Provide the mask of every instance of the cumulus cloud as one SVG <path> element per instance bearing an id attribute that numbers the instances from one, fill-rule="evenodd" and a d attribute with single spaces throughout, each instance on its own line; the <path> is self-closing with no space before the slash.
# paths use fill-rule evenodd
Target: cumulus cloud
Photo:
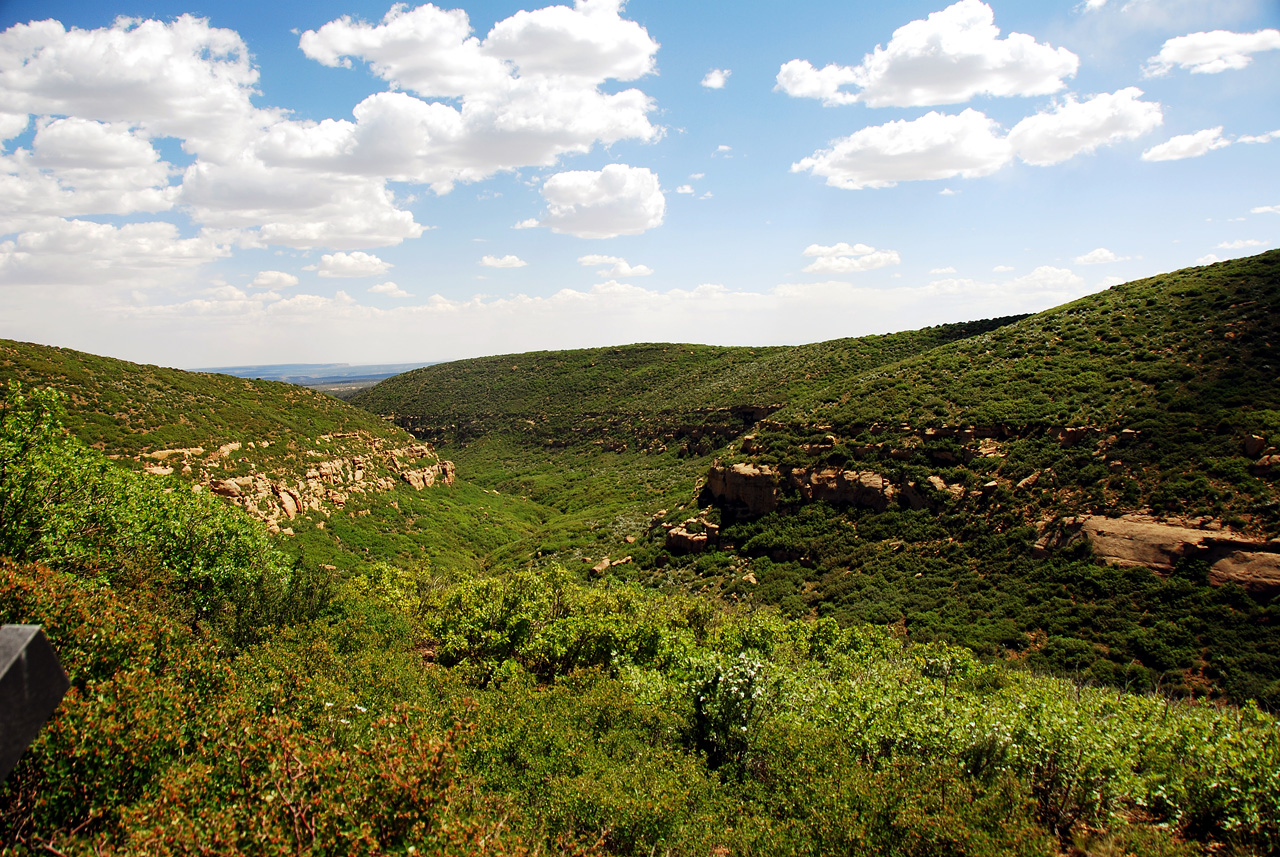
<path id="1" fill-rule="evenodd" d="M 818 98 L 827 106 L 861 102 L 873 107 L 894 106 L 927 106 L 962 103 L 979 95 L 1000 96 L 1028 96 L 1055 93 L 1065 88 L 1064 78 L 1075 76 L 1080 59 L 1069 50 L 1040 43 L 1027 34 L 1013 33 L 1001 40 L 991 7 L 979 0 L 963 0 L 925 18 L 913 21 L 897 29 L 887 47 L 878 46 L 857 66 L 828 65 L 820 70 L 801 58 L 783 64 L 776 78 L 778 89 L 794 97 Z M 845 91 L 846 86 L 856 87 L 858 91 Z"/>
<path id="2" fill-rule="evenodd" d="M 288 288 L 298 284 L 299 278 L 295 275 L 279 271 L 269 270 L 259 272 L 250 283 L 250 288 L 267 289 Z"/>
<path id="3" fill-rule="evenodd" d="M 1086 265 L 1103 264 L 1126 260 L 1130 257 L 1119 257 L 1112 251 L 1106 248 L 1100 247 L 1080 256 L 1075 257 L 1074 262 L 1077 264 Z"/>
<path id="4" fill-rule="evenodd" d="M 207 20 L 184 14 L 170 22 L 119 17 L 111 27 L 90 30 L 66 29 L 54 19 L 15 25 L 0 34 L 0 100 L 8 113 L 68 116 L 141 126 L 150 136 L 180 137 L 194 150 L 221 155 L 230 154 L 264 124 L 280 116 L 278 111 L 257 110 L 250 102 L 258 78 L 243 40 L 232 30 L 211 27 Z"/>
<path id="5" fill-rule="evenodd" d="M 676 194 L 684 194 L 691 195 L 695 193 L 695 189 L 690 185 L 686 184 L 681 184 L 676 189 Z"/>
<path id="6" fill-rule="evenodd" d="M 299 37 L 304 53 L 325 65 L 349 67 L 362 60 L 394 90 L 372 94 L 354 107 L 350 119 L 294 120 L 283 110 L 254 108 L 258 72 L 240 35 L 187 14 L 171 22 L 118 19 L 112 27 L 70 31 L 54 20 L 18 25 L 0 34 L 0 129 L 6 140 L 28 128 L 30 114 L 68 117 L 40 126 L 32 152 L 15 152 L 0 168 L 6 198 L 18 201 L 17 212 L 65 216 L 166 210 L 180 204 L 196 223 L 230 233 L 244 246 L 345 249 L 393 245 L 424 231 L 387 183 L 425 183 L 437 192 L 523 166 L 553 166 L 561 156 L 626 139 L 657 140 L 663 131 L 648 120 L 655 102 L 638 89 L 604 90 L 607 81 L 630 81 L 653 71 L 657 44 L 638 23 L 622 18 L 617 0 L 582 0 L 574 5 L 523 11 L 496 23 L 483 41 L 472 36 L 466 13 L 424 5 L 412 9 L 397 3 L 378 25 L 340 18 Z M 148 140 L 174 136 L 194 158 L 176 185 Z M 125 158 L 128 166 L 102 164 L 108 158 Z"/>
<path id="7" fill-rule="evenodd" d="M 638 23 L 620 18 L 617 0 L 579 0 L 575 7 L 555 6 L 518 13 L 496 24 L 483 41 L 472 36 L 468 17 L 463 10 L 443 10 L 429 4 L 411 8 L 397 3 L 377 25 L 341 18 L 302 34 L 299 45 L 307 56 L 329 66 L 350 66 L 352 58 L 367 61 L 373 73 L 405 92 L 378 93 L 356 108 L 356 122 L 315 122 L 294 128 L 281 151 L 312 148 L 320 160 L 386 164 L 400 180 L 430 183 L 437 192 L 446 192 L 455 181 L 475 181 L 497 172 L 528 165 L 549 166 L 565 153 L 589 151 L 596 142 L 607 144 L 624 139 L 656 140 L 662 131 L 647 120 L 654 101 L 636 88 L 608 94 L 600 88 L 608 79 L 630 81 L 652 72 L 658 45 Z M 460 105 L 423 101 L 431 98 L 460 99 Z"/>
<path id="8" fill-rule="evenodd" d="M 984 176 L 999 171 L 1013 156 L 1009 144 L 999 133 L 999 125 L 980 112 L 970 108 L 957 115 L 948 115 L 933 111 L 915 120 L 897 120 L 878 126 L 867 127 L 792 165 L 792 172 L 808 171 L 826 179 L 828 185 L 848 189 L 891 187 L 900 181 Z"/>
<path id="9" fill-rule="evenodd" d="M 728 78 L 732 73 L 730 69 L 711 69 L 704 77 L 701 81 L 701 86 L 711 89 L 724 89 Z"/>
<path id="10" fill-rule="evenodd" d="M 580 265 L 591 267 L 606 266 L 597 271 L 598 275 L 614 278 L 625 278 L 639 276 L 647 276 L 653 273 L 652 269 L 644 265 L 631 266 L 625 259 L 614 256 L 591 254 L 577 258 Z"/>
<path id="11" fill-rule="evenodd" d="M 1216 249 L 1233 250 L 1247 249 L 1248 248 L 1266 246 L 1267 242 L 1254 239 L 1242 239 L 1234 241 L 1224 242 L 1216 246 Z"/>
<path id="12" fill-rule="evenodd" d="M 1021 159 L 1034 165 L 1051 165 L 1067 160 L 1079 154 L 1092 152 L 1102 146 L 1139 137 L 1158 127 L 1164 121 L 1160 103 L 1139 101 L 1142 91 L 1132 86 L 1112 93 L 1102 93 L 1080 101 L 1071 96 L 1048 111 L 1024 118 L 1010 132 L 1007 140 Z"/>
<path id="13" fill-rule="evenodd" d="M 179 189 L 169 186 L 170 167 L 146 138 L 127 126 L 68 117 L 60 119 L 40 118 L 30 149 L 19 148 L 11 155 L 0 156 L 0 194 L 6 201 L 6 211 L 0 217 L 0 231 L 20 228 L 23 218 L 38 215 L 72 216 L 94 214 L 126 214 L 165 211 L 174 206 Z"/>
<path id="14" fill-rule="evenodd" d="M 585 238 L 605 238 L 638 234 L 662 224 L 665 214 L 665 199 L 657 175 L 647 168 L 634 167 L 622 164 L 609 164 L 599 171 L 569 171 L 551 175 L 542 186 L 542 193 L 548 204 L 547 214 L 539 222 L 557 232 Z"/>
<path id="15" fill-rule="evenodd" d="M 998 273 L 1004 273 L 1011 272 L 1016 269 L 1012 266 L 1004 265 L 998 265 L 993 267 L 993 272 Z"/>
<path id="16" fill-rule="evenodd" d="M 1145 134 L 1163 121 L 1159 103 L 1139 101 L 1142 91 L 1131 87 L 1111 94 L 1105 93 L 1080 101 L 1071 96 L 1047 111 L 1023 119 L 1006 135 L 1002 135 L 1000 125 L 972 107 L 955 116 L 932 111 L 915 120 L 899 120 L 863 129 L 792 165 L 792 172 L 808 171 L 826 179 L 828 184 L 846 189 L 889 187 L 900 181 L 986 176 L 999 170 L 1016 156 L 1033 165 L 1050 165 L 1116 142 Z"/>
<path id="17" fill-rule="evenodd" d="M 828 246 L 813 244 L 805 248 L 802 254 L 815 260 L 802 270 L 807 273 L 841 274 L 862 272 L 901 263 L 899 252 L 892 250 L 877 250 L 873 247 L 860 243 L 853 245 L 843 242 L 834 245 Z"/>
<path id="18" fill-rule="evenodd" d="M 1222 261 L 1219 257 L 1214 254 L 1208 254 L 1198 258 L 1195 262 L 1196 265 L 1200 266 L 1212 264 Z"/>
<path id="19" fill-rule="evenodd" d="M 316 270 L 322 278 L 337 278 L 375 276 L 385 273 L 393 266 L 375 255 L 359 251 L 349 253 L 343 252 L 322 255 L 318 264 L 307 266 L 303 270 Z"/>
<path id="20" fill-rule="evenodd" d="M 1273 213 L 1280 214 L 1280 205 L 1273 206 L 1260 206 L 1250 209 L 1252 214 Z"/>
<path id="21" fill-rule="evenodd" d="M 1165 142 L 1149 148 L 1142 153 L 1142 160 L 1152 162 L 1178 160 L 1202 156 L 1210 151 L 1229 146 L 1231 141 L 1222 137 L 1222 125 L 1215 128 L 1203 130 L 1190 134 L 1176 136 Z"/>
<path id="22" fill-rule="evenodd" d="M 182 239 L 176 225 L 163 222 L 134 223 L 117 226 L 73 219 L 47 218 L 18 234 L 15 239 L 0 242 L 0 285 L 128 285 L 137 288 L 171 283 L 189 275 L 193 269 L 230 254 L 230 249 L 206 234 Z"/>
<path id="23" fill-rule="evenodd" d="M 529 264 L 515 255 L 508 254 L 500 257 L 490 255 L 486 255 L 482 257 L 478 264 L 486 267 L 499 268 L 513 268 L 524 267 Z"/>
<path id="24" fill-rule="evenodd" d="M 1165 76 L 1176 66 L 1194 73 L 1207 74 L 1243 69 L 1252 62 L 1252 54 L 1267 50 L 1280 49 L 1280 29 L 1266 29 L 1251 33 L 1238 33 L 1222 30 L 1194 33 L 1166 40 L 1158 55 L 1149 59 L 1144 68 L 1144 76 Z"/>
<path id="25" fill-rule="evenodd" d="M 0 141 L 7 141 L 25 132 L 30 124 L 30 116 L 26 114 L 16 114 L 0 112 Z"/>
<path id="26" fill-rule="evenodd" d="M 951 265 L 946 267 L 941 267 L 932 269 L 928 272 L 932 275 L 953 274 L 957 273 L 957 269 Z"/>
<path id="27" fill-rule="evenodd" d="M 396 245 L 407 238 L 418 238 L 426 227 L 416 222 L 412 213 L 400 208 L 393 193 L 381 178 L 327 173 L 283 167 L 271 167 L 256 158 L 245 157 L 227 164 L 198 161 L 185 169 L 180 198 L 197 221 L 217 228 L 246 231 L 241 243 L 251 246 L 274 244 L 301 249 L 321 248 L 348 249 Z"/>
<path id="28" fill-rule="evenodd" d="M 372 286 L 367 290 L 372 293 L 381 294 L 390 297 L 402 299 L 412 297 L 412 294 L 402 289 L 395 282 L 384 282 Z"/>

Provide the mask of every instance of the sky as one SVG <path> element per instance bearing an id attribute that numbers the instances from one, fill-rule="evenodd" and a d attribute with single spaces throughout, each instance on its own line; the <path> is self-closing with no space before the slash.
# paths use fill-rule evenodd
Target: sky
<path id="1" fill-rule="evenodd" d="M 587 0 L 548 6 L 499 0 L 418 5 L 339 0 L 247 4 L 220 0 L 0 0 L 0 336 L 179 368 L 303 362 L 430 362 L 493 354 L 653 342 L 753 345 L 794 344 L 1041 310 L 1132 279 L 1280 247 L 1280 0 L 1143 0 L 776 3 L 759 0 Z"/>

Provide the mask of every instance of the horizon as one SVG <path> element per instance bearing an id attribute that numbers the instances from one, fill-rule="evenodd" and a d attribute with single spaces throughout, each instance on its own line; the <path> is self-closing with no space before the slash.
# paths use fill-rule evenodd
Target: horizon
<path id="1" fill-rule="evenodd" d="M 646 1 L 580 0 L 574 7 L 489 1 L 408 7 L 354 0 L 269 8 L 147 0 L 97 7 L 79 2 L 18 0 L 0 15 L 0 91 L 9 112 L 0 113 L 7 204 L 0 225 L 0 335 L 161 366 L 235 368 L 306 364 L 367 366 L 442 362 L 489 355 L 665 342 L 755 346 L 794 345 L 1045 310 L 1114 285 L 1199 264 L 1257 254 L 1280 244 L 1280 6 L 1263 0 L 1200 4 L 1183 0 L 1088 0 L 1047 5 L 1003 1 L 813 4 L 781 13 L 760 3 L 672 8 Z"/>

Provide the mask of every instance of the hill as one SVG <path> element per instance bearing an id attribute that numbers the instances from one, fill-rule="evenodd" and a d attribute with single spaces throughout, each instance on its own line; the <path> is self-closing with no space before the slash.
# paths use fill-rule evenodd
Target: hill
<path id="1" fill-rule="evenodd" d="M 1280 727 L 1280 649 L 1276 643 L 1274 438 L 1277 253 L 1132 283 L 1043 314 L 785 349 L 653 345 L 463 361 L 389 380 L 362 400 L 420 434 L 415 440 L 385 419 L 286 385 L 180 372 L 17 343 L 0 342 L 0 373 L 15 382 L 0 401 L 0 555 L 0 621 L 45 624 L 73 679 L 64 707 L 0 790 L 0 848 L 7 853 L 386 853 L 1159 855 L 1268 854 L 1280 849 Z"/>
<path id="2" fill-rule="evenodd" d="M 354 399 L 437 441 L 487 487 L 533 494 L 540 503 L 577 516 L 565 536 L 512 546 L 508 555 L 576 562 L 625 555 L 632 562 L 609 572 L 780 607 L 790 615 L 830 616 L 844 623 L 898 623 L 916 640 L 943 640 L 1097 682 L 1280 702 L 1280 658 L 1274 638 L 1280 504 L 1270 462 L 1280 414 L 1276 325 L 1280 317 L 1280 252 L 1128 283 L 1035 316 L 785 349 L 725 349 L 662 345 L 511 356 L 430 367 L 382 383 Z"/>

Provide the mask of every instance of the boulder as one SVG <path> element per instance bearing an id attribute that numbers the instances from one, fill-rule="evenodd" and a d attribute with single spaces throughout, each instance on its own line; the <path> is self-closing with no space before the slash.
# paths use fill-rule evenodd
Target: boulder
<path id="1" fill-rule="evenodd" d="M 1244 440 L 1243 449 L 1245 456 L 1252 458 L 1258 456 L 1266 447 L 1266 439 L 1258 435 L 1251 435 Z"/>
<path id="2" fill-rule="evenodd" d="M 673 553 L 701 553 L 707 549 L 709 541 L 708 533 L 693 533 L 680 526 L 668 530 L 666 534 L 665 546 L 667 550 Z"/>
<path id="3" fill-rule="evenodd" d="M 209 485 L 210 490 L 216 495 L 231 498 L 237 498 L 241 496 L 242 492 L 239 486 L 234 480 L 214 480 Z"/>

